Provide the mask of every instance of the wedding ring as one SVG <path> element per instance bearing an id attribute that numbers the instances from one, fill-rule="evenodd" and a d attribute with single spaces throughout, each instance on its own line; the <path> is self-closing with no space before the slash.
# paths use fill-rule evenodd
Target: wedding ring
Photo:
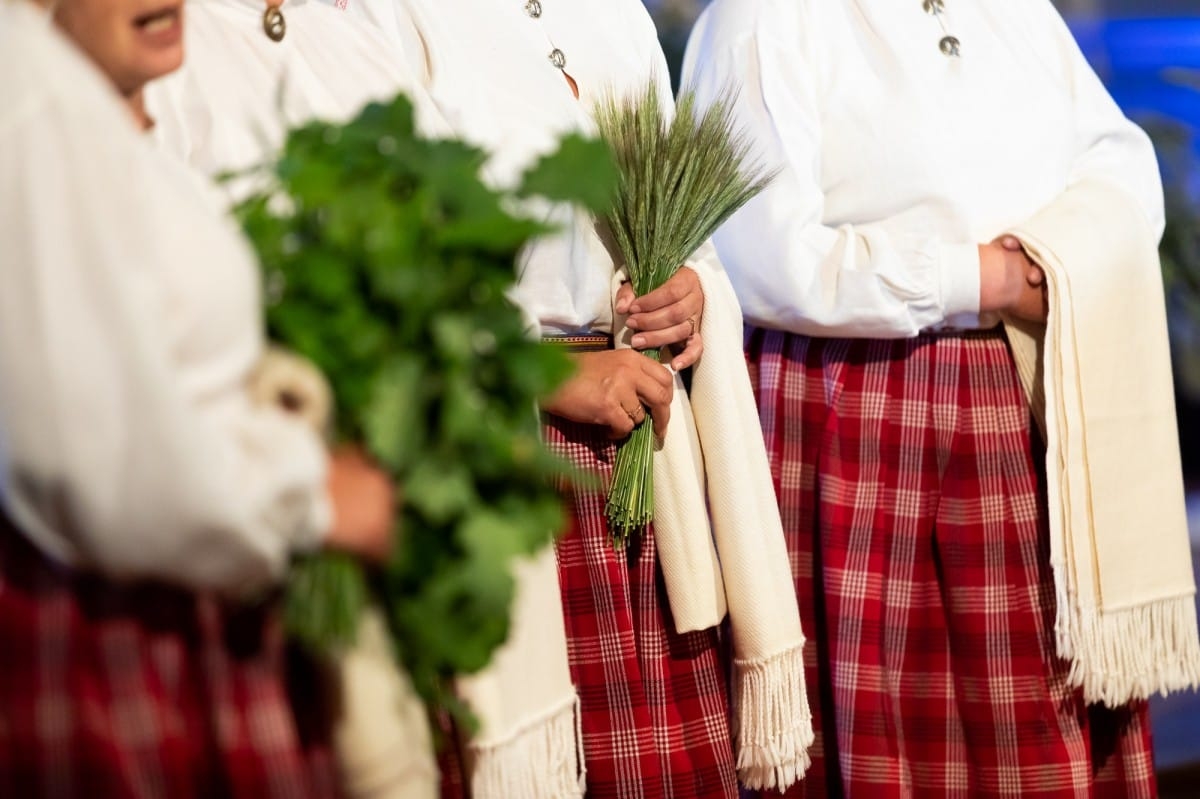
<path id="1" fill-rule="evenodd" d="M 690 324 L 690 332 L 688 338 L 690 338 L 694 336 L 696 332 L 696 323 L 694 317 L 688 317 L 686 321 Z"/>
<path id="2" fill-rule="evenodd" d="M 644 411 L 640 405 L 633 411 L 623 408 L 629 418 L 630 418 L 634 425 L 638 424 L 644 415 Z M 637 412 L 641 410 L 641 414 Z"/>

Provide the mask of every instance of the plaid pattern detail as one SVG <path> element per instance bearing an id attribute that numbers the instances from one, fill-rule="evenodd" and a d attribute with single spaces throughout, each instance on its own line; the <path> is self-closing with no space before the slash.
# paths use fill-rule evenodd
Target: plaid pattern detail
<path id="1" fill-rule="evenodd" d="M 438 711 L 430 720 L 435 733 L 436 759 L 439 772 L 439 799 L 463 799 L 469 796 L 466 768 L 464 764 L 464 734 L 446 711 Z"/>
<path id="2" fill-rule="evenodd" d="M 737 794 L 730 729 L 726 658 L 718 630 L 676 634 L 656 556 L 652 529 L 624 551 L 615 551 L 609 539 L 604 514 L 604 491 L 572 491 L 570 528 L 557 547 L 572 678 L 581 696 L 583 738 L 589 798 L 682 799 L 694 797 L 733 799 Z M 550 447 L 589 472 L 608 478 L 616 448 L 601 428 L 552 417 L 544 429 Z"/>
<path id="3" fill-rule="evenodd" d="M 0 796 L 27 799 L 201 799 L 313 799 L 336 796 L 334 766 L 328 749 L 304 750 L 285 690 L 282 635 L 273 614 L 260 610 L 225 612 L 213 601 L 161 586 L 118 587 L 93 577 L 77 575 L 52 563 L 0 518 Z"/>
<path id="4" fill-rule="evenodd" d="M 812 770 L 789 797 L 1152 797 L 1156 792 L 1144 703 L 1115 711 L 1087 707 L 1066 682 L 1067 664 L 1056 657 L 1053 640 L 1054 592 L 1048 560 L 1047 505 L 1035 462 L 1030 416 L 1003 336 L 930 337 L 893 341 L 814 339 L 776 331 L 747 330 L 747 350 L 809 646 L 805 665 L 817 736 Z"/>

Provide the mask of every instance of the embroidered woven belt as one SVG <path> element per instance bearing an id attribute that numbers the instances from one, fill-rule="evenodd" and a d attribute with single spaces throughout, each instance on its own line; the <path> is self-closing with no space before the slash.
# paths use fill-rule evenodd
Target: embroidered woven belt
<path id="1" fill-rule="evenodd" d="M 603 351 L 612 348 L 612 337 L 604 334 L 589 334 L 582 335 L 546 336 L 542 337 L 543 342 L 567 348 L 569 352 L 575 353 Z"/>
<path id="2" fill-rule="evenodd" d="M 1002 324 L 997 324 L 991 327 L 983 328 L 972 328 L 948 326 L 938 326 L 922 329 L 918 337 L 926 337 L 941 338 L 952 337 L 973 339 L 1003 337 L 1004 331 Z"/>

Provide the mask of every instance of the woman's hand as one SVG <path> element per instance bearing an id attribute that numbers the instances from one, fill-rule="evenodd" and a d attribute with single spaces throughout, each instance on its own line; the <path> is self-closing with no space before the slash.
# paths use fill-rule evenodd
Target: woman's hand
<path id="1" fill-rule="evenodd" d="M 616 307 L 618 313 L 629 314 L 625 324 L 635 332 L 630 345 L 639 350 L 685 343 L 685 347 L 670 363 L 677 372 L 691 366 L 700 358 L 703 350 L 703 342 L 700 329 L 705 299 L 698 275 L 689 267 L 683 266 L 660 287 L 641 297 L 636 297 L 630 283 L 623 284 L 617 292 Z"/>
<path id="2" fill-rule="evenodd" d="M 378 562 L 386 561 L 391 548 L 395 514 L 395 495 L 391 479 L 358 448 L 343 448 L 331 454 L 327 482 L 327 488 L 333 507 L 333 527 L 326 541 L 328 546 Z"/>
<path id="3" fill-rule="evenodd" d="M 979 246 L 981 276 L 980 287 L 980 310 L 984 312 L 1002 312 L 1021 319 L 1040 322 L 1046 320 L 1048 308 L 1044 273 L 1041 268 L 1030 260 L 1019 241 L 1013 236 L 1005 236 L 989 244 Z"/>
<path id="4" fill-rule="evenodd" d="M 624 438 L 644 419 L 648 407 L 652 417 L 655 433 L 661 438 L 665 433 L 670 414 L 670 405 L 674 388 L 673 375 L 661 364 L 631 349 L 624 349 L 580 354 L 575 357 L 577 372 L 542 406 L 545 411 L 574 421 L 605 426 L 611 438 Z"/>

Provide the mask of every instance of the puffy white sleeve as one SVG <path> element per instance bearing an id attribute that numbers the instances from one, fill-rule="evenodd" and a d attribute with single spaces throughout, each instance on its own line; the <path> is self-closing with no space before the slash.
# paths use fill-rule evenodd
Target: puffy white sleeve
<path id="1" fill-rule="evenodd" d="M 1026 0 L 1031 7 L 1026 18 L 1052 39 L 1051 45 L 1043 51 L 1053 53 L 1052 71 L 1066 78 L 1073 98 L 1076 129 L 1076 155 L 1069 177 L 1069 187 L 1086 180 L 1102 180 L 1122 190 L 1141 213 L 1145 215 L 1156 237 L 1162 234 L 1165 223 L 1164 200 L 1160 174 L 1152 142 L 1147 134 L 1124 115 L 1086 59 L 1067 25 L 1049 0 Z"/>
<path id="2" fill-rule="evenodd" d="M 954 314 L 979 312 L 979 267 L 977 243 L 915 233 L 901 218 L 834 227 L 823 224 L 825 202 L 820 180 L 822 141 L 815 68 L 807 59 L 813 48 L 796 3 L 711 6 L 693 29 L 685 59 L 683 87 L 694 87 L 704 103 L 722 95 L 730 87 L 738 88 L 734 102 L 736 122 L 749 134 L 765 164 L 781 169 L 775 181 L 724 225 L 713 239 L 739 297 L 747 323 L 808 334 L 884 338 L 908 337 Z"/>
<path id="3" fill-rule="evenodd" d="M 159 160 L 127 131 L 112 130 L 85 109 L 29 114 L 0 130 L 0 504 L 21 530 L 53 558 L 118 579 L 161 579 L 181 586 L 243 596 L 283 576 L 291 551 L 318 546 L 330 525 L 330 509 L 324 489 L 325 456 L 318 438 L 279 412 L 251 406 L 244 384 L 262 349 L 256 282 L 249 255 L 230 229 L 164 181 Z M 164 279 L 172 271 L 194 276 L 192 283 Z"/>

